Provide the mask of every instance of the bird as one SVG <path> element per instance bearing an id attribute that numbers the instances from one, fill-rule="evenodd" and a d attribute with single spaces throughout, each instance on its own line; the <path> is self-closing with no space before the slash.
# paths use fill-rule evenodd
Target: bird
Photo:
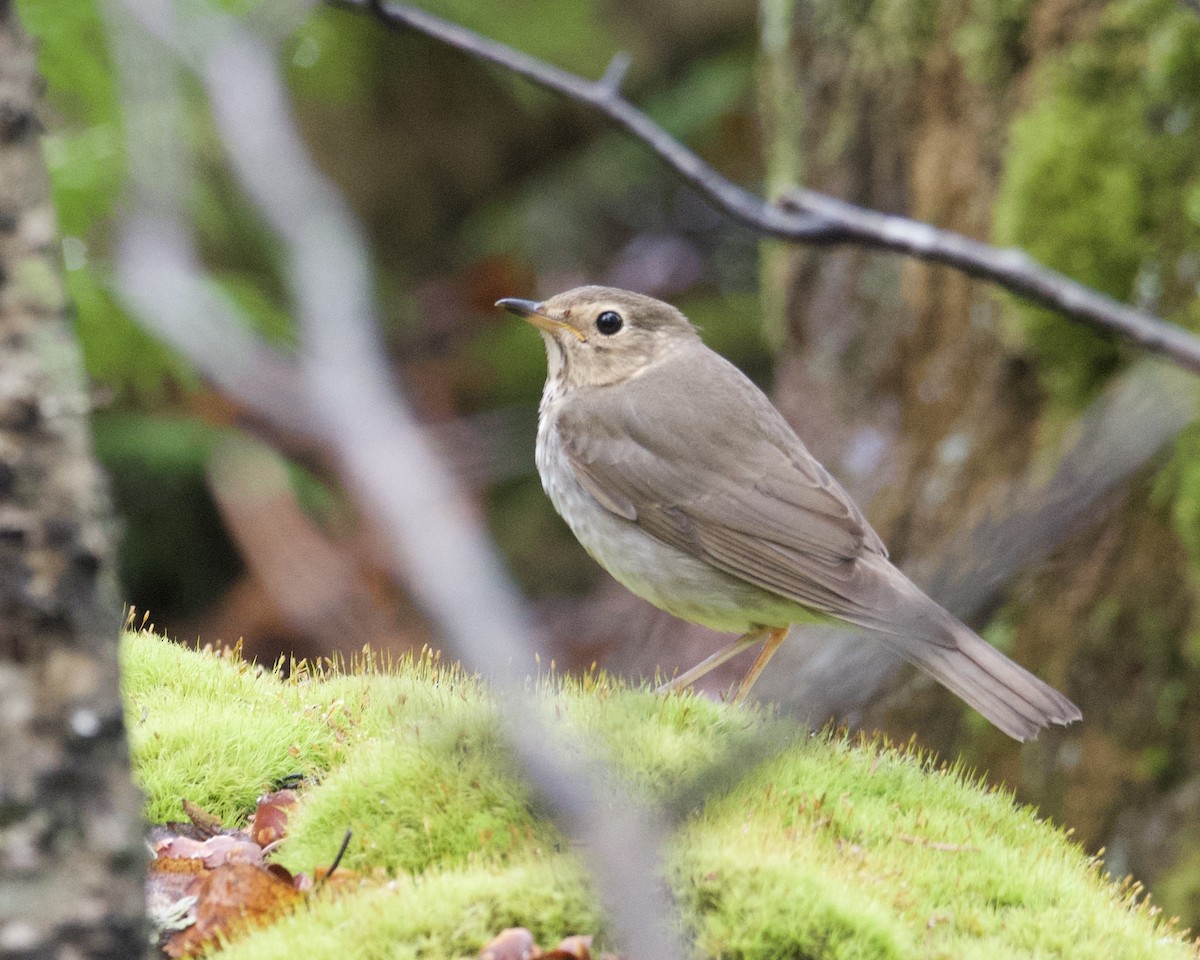
<path id="1" fill-rule="evenodd" d="M 887 549 L 851 497 L 816 459 L 762 391 L 733 364 L 706 345 L 682 311 L 649 295 L 589 284 L 540 301 L 504 297 L 495 304 L 537 327 L 546 345 L 547 376 L 537 418 L 536 465 L 547 496 L 588 554 L 629 590 L 677 618 L 739 635 L 727 646 L 659 688 L 663 691 L 681 690 L 740 652 L 761 643 L 761 651 L 732 698 L 743 700 L 795 623 L 841 621 L 860 627 L 945 686 L 1006 734 L 1023 742 L 1050 724 L 1067 725 L 1082 718 L 1072 701 L 997 650 L 919 589 L 889 559 Z"/>

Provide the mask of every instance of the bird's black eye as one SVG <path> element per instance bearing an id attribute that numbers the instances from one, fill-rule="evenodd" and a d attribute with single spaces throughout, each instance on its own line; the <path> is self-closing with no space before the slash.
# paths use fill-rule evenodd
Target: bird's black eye
<path id="1" fill-rule="evenodd" d="M 606 336 L 610 336 L 615 334 L 623 327 L 623 321 L 621 316 L 614 311 L 609 310 L 601 313 L 597 318 L 596 323 L 596 327 L 599 333 Z"/>

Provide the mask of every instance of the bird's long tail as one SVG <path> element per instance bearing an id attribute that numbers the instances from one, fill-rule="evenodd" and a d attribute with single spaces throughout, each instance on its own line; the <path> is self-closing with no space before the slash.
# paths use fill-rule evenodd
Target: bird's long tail
<path id="1" fill-rule="evenodd" d="M 892 618 L 869 618 L 875 622 L 859 621 L 873 628 L 881 641 L 964 700 L 1006 734 L 1022 742 L 1035 737 L 1041 728 L 1054 724 L 1066 725 L 1081 719 L 1081 711 L 1068 698 L 1001 653 L 915 587 L 896 568 L 882 560 L 874 572 L 887 582 L 896 605 Z"/>
<path id="2" fill-rule="evenodd" d="M 1069 699 L 1016 663 L 947 614 L 948 624 L 944 637 L 951 642 L 931 643 L 927 641 L 909 642 L 905 638 L 888 637 L 889 644 L 908 660 L 960 697 L 1006 734 L 1022 742 L 1035 737 L 1040 729 L 1052 723 L 1065 725 L 1081 719 L 1081 711 Z"/>

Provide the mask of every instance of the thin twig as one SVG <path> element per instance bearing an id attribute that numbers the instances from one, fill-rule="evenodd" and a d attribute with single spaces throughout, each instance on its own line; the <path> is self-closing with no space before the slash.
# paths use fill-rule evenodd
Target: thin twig
<path id="1" fill-rule="evenodd" d="M 820 237 L 833 226 L 813 216 L 787 212 L 764 202 L 758 196 L 727 180 L 620 95 L 619 91 L 603 81 L 591 81 L 544 62 L 418 8 L 375 0 L 330 0 L 334 5 L 371 13 L 388 24 L 417 30 L 447 45 L 520 74 L 535 83 L 592 107 L 647 145 L 688 182 L 735 219 L 764 232 L 793 239 Z"/>
<path id="2" fill-rule="evenodd" d="M 897 838 L 908 845 L 924 847 L 933 850 L 943 852 L 968 852 L 975 853 L 980 852 L 980 848 L 972 845 L 965 845 L 934 841 L 925 838 L 901 834 Z"/>
<path id="3" fill-rule="evenodd" d="M 314 892 L 319 891 L 324 884 L 333 876 L 347 852 L 353 834 L 351 830 L 347 829 L 337 852 L 330 865 L 323 875 L 319 878 L 314 885 Z"/>
<path id="4" fill-rule="evenodd" d="M 615 94 L 619 93 L 620 88 L 632 63 L 632 57 L 628 52 L 619 51 L 612 58 L 600 80 L 599 83 L 610 90 Z"/>
<path id="5" fill-rule="evenodd" d="M 391 25 L 418 31 L 454 48 L 514 72 L 543 87 L 591 107 L 642 142 L 725 214 L 762 234 L 786 240 L 826 245 L 850 243 L 909 255 L 921 260 L 943 264 L 993 283 L 1072 318 L 1115 333 L 1194 372 L 1200 373 L 1200 337 L 1143 311 L 1136 310 L 1044 266 L 1020 250 L 1000 248 L 908 218 L 878 213 L 811 190 L 796 189 L 775 205 L 729 181 L 623 97 L 607 72 L 600 81 L 591 81 L 523 53 L 425 11 L 405 5 L 374 0 L 330 0 L 336 5 L 367 12 Z"/>

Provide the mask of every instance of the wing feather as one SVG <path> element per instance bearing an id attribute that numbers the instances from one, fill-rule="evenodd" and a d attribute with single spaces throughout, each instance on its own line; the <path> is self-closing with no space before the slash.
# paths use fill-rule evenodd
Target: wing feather
<path id="1" fill-rule="evenodd" d="M 887 557 L 882 543 L 840 485 L 819 465 L 764 395 L 732 365 L 707 350 L 697 350 L 663 361 L 677 367 L 627 381 L 617 390 L 603 387 L 573 392 L 558 410 L 557 430 L 582 486 L 607 510 L 635 523 L 660 540 L 712 563 L 717 568 L 818 610 L 857 621 L 869 615 L 871 590 L 856 562 L 861 556 Z M 682 376 L 697 384 L 685 406 L 661 394 L 664 375 L 673 381 Z"/>

